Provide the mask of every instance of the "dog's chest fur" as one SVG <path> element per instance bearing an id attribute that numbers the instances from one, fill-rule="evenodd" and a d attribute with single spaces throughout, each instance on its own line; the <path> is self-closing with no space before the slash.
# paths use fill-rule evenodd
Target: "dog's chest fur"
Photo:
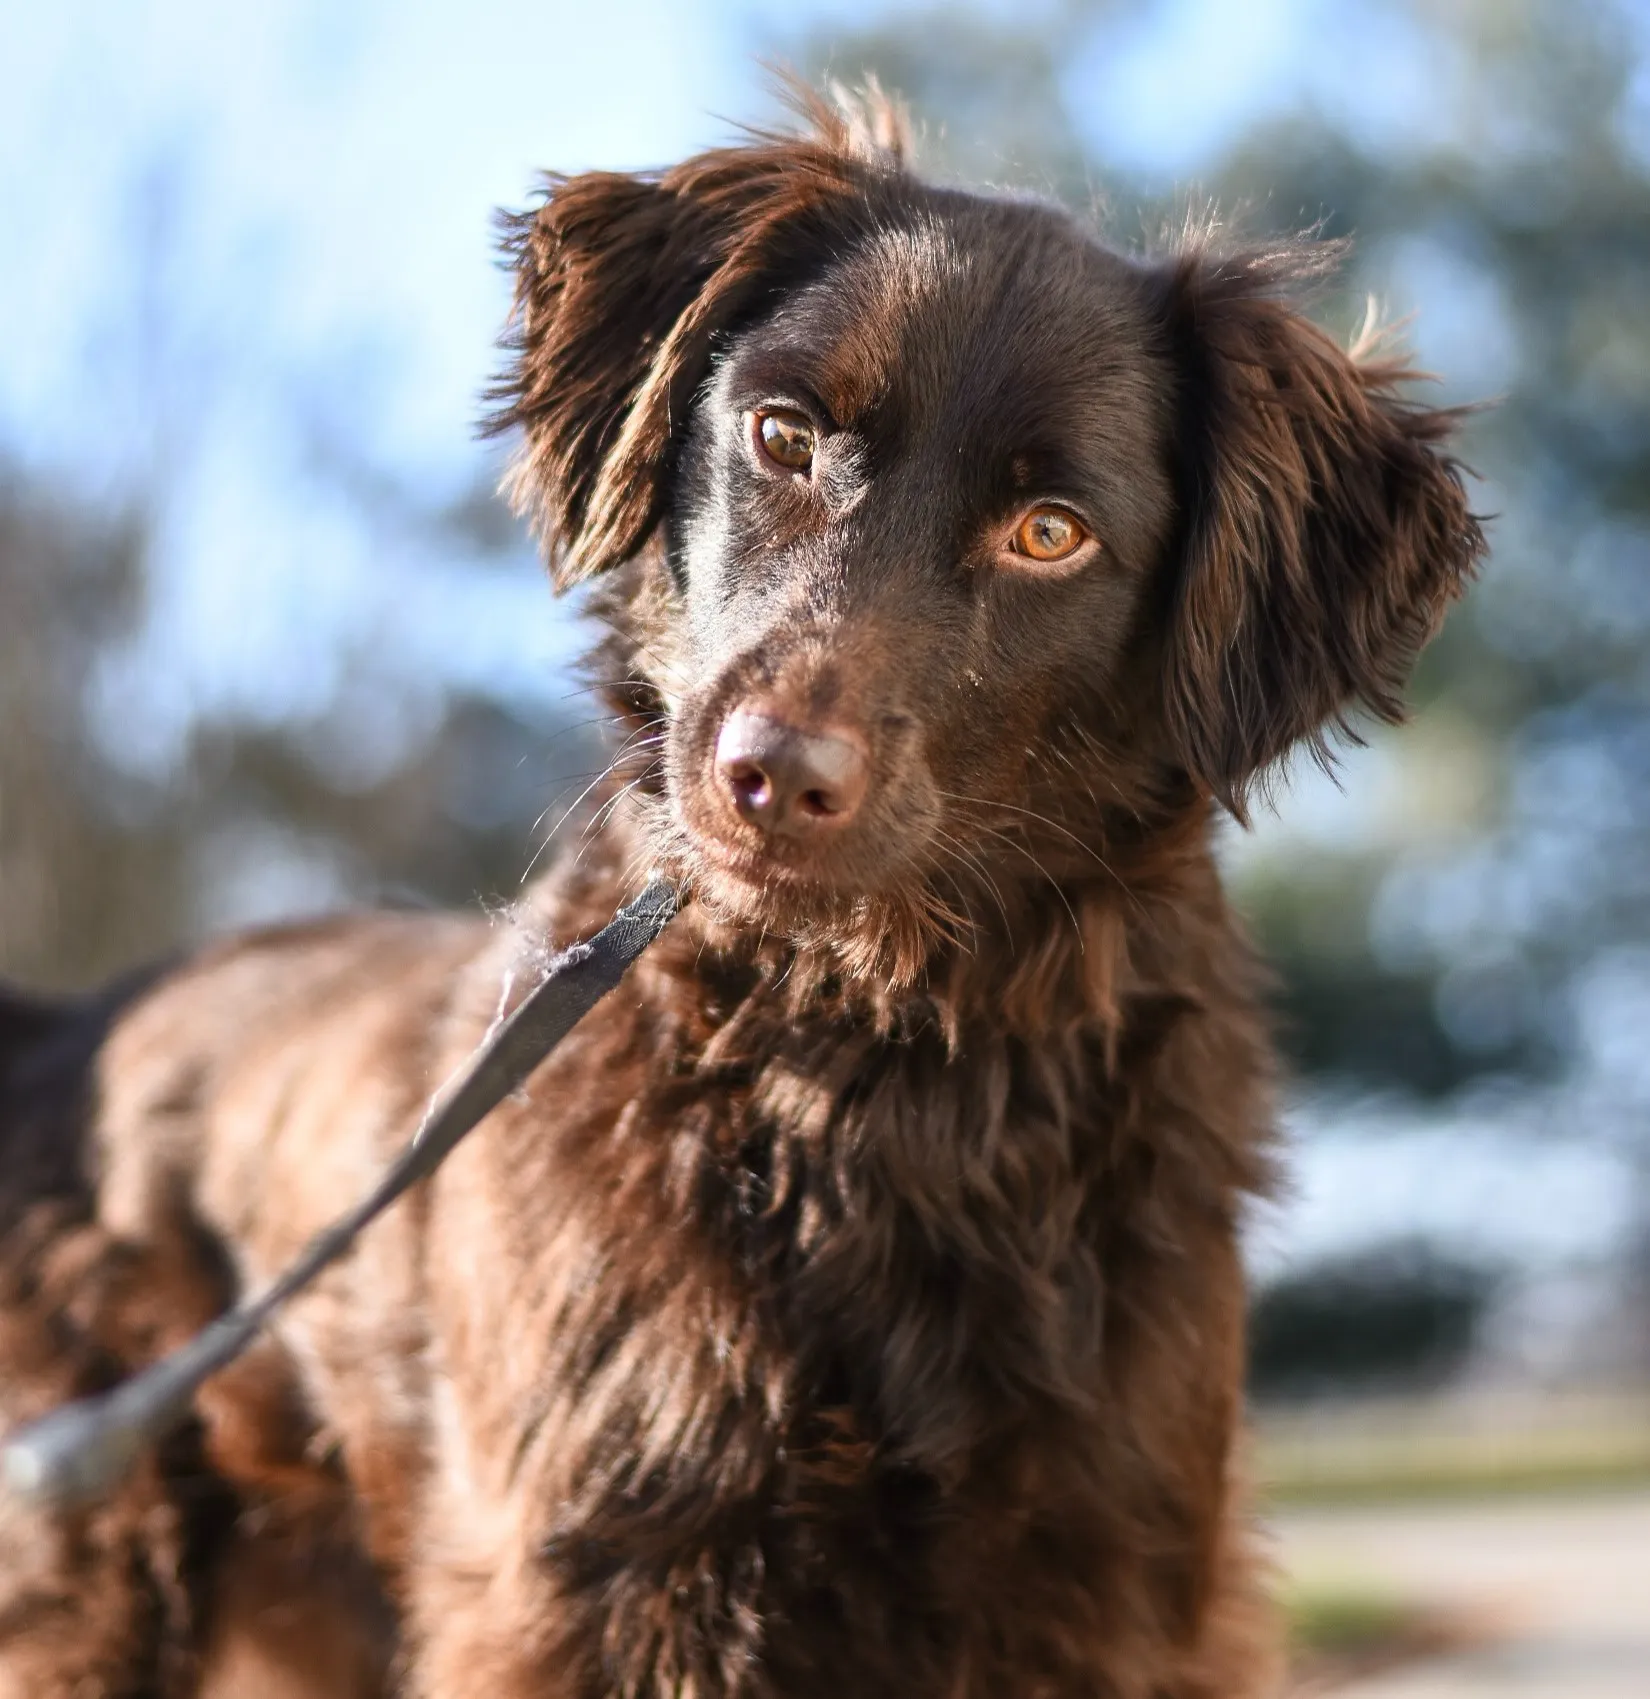
<path id="1" fill-rule="evenodd" d="M 1154 981 L 1150 944 L 1130 940 L 1114 894 L 1095 890 L 1047 961 L 999 964 L 992 996 L 966 966 L 952 998 L 874 1008 L 777 953 L 724 953 L 689 927 L 663 945 L 436 1181 L 423 1246 L 434 1362 L 453 1390 L 436 1401 L 437 1500 L 470 1506 L 475 1576 L 517 1572 L 549 1661 L 582 1693 L 625 1667 L 623 1691 L 854 1692 L 947 1691 L 960 1680 L 1062 1683 L 1095 1653 L 1178 1638 L 1164 1601 L 1141 1593 L 1133 1551 L 1148 1525 L 1170 1571 L 1206 1539 L 1208 1481 L 1141 1471 L 1141 1454 L 1195 1458 L 1191 1435 L 1165 1431 L 1151 1403 L 1160 1381 L 1228 1337 L 1239 1289 L 1209 1292 L 1209 1266 L 1227 1266 L 1240 1193 L 1259 1179 L 1261 1049 L 1240 992 L 1247 959 L 1231 940 L 1198 991 Z M 1225 1050 L 1230 1093 L 1220 1106 L 1176 1100 L 1188 1047 Z M 1208 1424 L 1229 1423 L 1229 1366 L 1206 1360 Z M 587 928 L 583 903 L 552 904 L 567 932 Z M 1014 1021 L 1015 997 L 1035 1000 L 1035 1042 Z"/>

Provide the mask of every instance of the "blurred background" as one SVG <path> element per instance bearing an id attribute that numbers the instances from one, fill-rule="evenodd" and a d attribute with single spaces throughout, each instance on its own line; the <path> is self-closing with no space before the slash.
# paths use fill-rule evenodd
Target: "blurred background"
<path id="1" fill-rule="evenodd" d="M 203 0 L 9 2 L 0 31 L 0 974 L 45 986 L 79 986 L 219 927 L 354 903 L 505 900 L 601 755 L 569 665 L 583 643 L 577 607 L 553 604 L 523 534 L 492 494 L 500 462 L 471 432 L 508 291 L 492 260 L 491 208 L 522 203 L 539 168 L 658 166 L 776 112 L 762 58 L 853 81 L 870 69 L 911 100 L 931 174 L 1044 192 L 1088 210 L 1116 242 L 1137 243 L 1209 196 L 1252 233 L 1315 227 L 1358 243 L 1323 319 L 1348 330 L 1371 292 L 1401 320 L 1443 400 L 1495 400 L 1467 431 L 1494 559 L 1422 667 L 1414 723 L 1346 752 L 1339 786 L 1304 768 L 1226 856 L 1239 901 L 1278 967 L 1297 1171 L 1293 1193 L 1254 1225 L 1261 1468 L 1312 1587 L 1299 1615 L 1325 1647 L 1442 1634 L 1462 1670 L 1493 1635 L 1403 1615 L 1381 1589 L 1473 1569 L 1433 1523 L 1381 1560 L 1334 1519 L 1355 1502 L 1545 1487 L 1548 1518 L 1591 1506 L 1643 1517 L 1650 1456 L 1650 8 L 1640 0 L 988 0 L 928 7 L 856 0 L 777 8 L 743 0 L 272 0 L 229 8 Z M 1650 1642 L 1607 1640 L 1592 1676 L 1483 1692 L 1650 1692 Z M 1566 1552 L 1574 1585 L 1622 1533 L 1584 1521 L 1579 1546 L 1551 1526 L 1485 1549 Z"/>

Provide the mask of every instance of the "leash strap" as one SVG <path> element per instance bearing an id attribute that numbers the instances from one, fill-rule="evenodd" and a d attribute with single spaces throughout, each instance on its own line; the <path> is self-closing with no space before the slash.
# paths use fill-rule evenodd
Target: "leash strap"
<path id="1" fill-rule="evenodd" d="M 436 1097 L 411 1140 L 366 1197 L 314 1237 L 294 1261 L 256 1297 L 224 1313 L 179 1349 L 102 1395 L 74 1401 L 17 1431 L 0 1451 L 0 1478 L 19 1497 L 36 1505 L 64 1508 L 93 1503 L 113 1490 L 144 1450 L 183 1421 L 198 1386 L 241 1354 L 287 1301 L 350 1249 L 361 1232 L 413 1185 L 429 1176 L 485 1115 L 520 1085 L 655 939 L 678 910 L 677 893 L 658 875 L 595 936 L 560 953 L 535 989 L 491 1031 L 465 1071 Z"/>

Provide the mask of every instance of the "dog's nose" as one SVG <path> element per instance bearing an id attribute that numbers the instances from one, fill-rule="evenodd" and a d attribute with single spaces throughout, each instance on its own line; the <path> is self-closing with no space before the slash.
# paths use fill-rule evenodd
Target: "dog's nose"
<path id="1" fill-rule="evenodd" d="M 715 762 L 718 777 L 742 817 L 769 833 L 796 838 L 845 825 L 859 809 L 867 789 L 870 766 L 860 742 L 835 730 L 808 731 L 745 706 L 730 714 L 719 732 Z"/>

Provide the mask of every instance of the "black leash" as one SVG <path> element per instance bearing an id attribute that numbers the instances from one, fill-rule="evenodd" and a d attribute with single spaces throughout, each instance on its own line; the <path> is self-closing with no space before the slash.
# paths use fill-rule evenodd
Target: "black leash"
<path id="1" fill-rule="evenodd" d="M 592 1006 L 617 985 L 632 962 L 653 942 L 678 910 L 677 892 L 655 875 L 644 891 L 593 938 L 568 948 L 551 963 L 542 982 L 490 1033 L 463 1074 L 436 1098 L 411 1141 L 365 1198 L 313 1238 L 300 1255 L 259 1295 L 214 1320 L 190 1342 L 105 1394 L 70 1403 L 16 1432 L 0 1454 L 0 1475 L 15 1494 L 38 1505 L 64 1508 L 91 1503 L 112 1491 L 143 1451 L 184 1420 L 198 1386 L 243 1352 L 284 1303 L 351 1248 L 361 1231 L 416 1183 L 428 1176 L 488 1112 L 518 1087 Z"/>

